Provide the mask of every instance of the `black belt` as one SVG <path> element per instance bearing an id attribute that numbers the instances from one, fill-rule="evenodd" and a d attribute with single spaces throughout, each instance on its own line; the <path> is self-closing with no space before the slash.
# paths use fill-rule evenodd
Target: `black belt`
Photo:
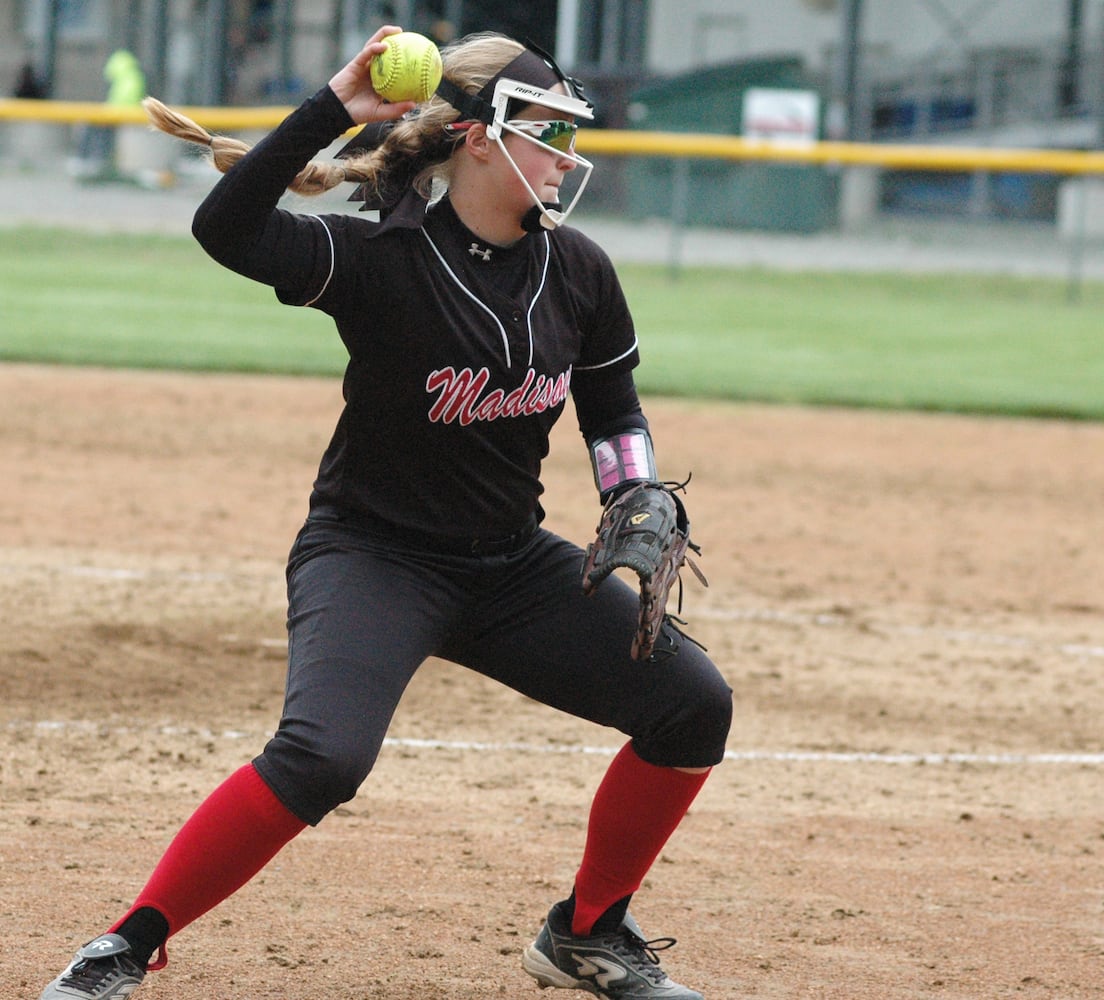
<path id="1" fill-rule="evenodd" d="M 534 535 L 538 527 L 538 519 L 535 513 L 531 514 L 525 525 L 517 531 L 505 537 L 462 537 L 431 534 L 326 506 L 321 506 L 312 511 L 312 516 L 319 520 L 334 520 L 348 524 L 382 540 L 411 546 L 424 551 L 448 555 L 471 556 L 487 556 L 507 554 L 523 547 Z"/>
<path id="2" fill-rule="evenodd" d="M 452 555 L 490 556 L 511 553 L 523 547 L 534 535 L 538 526 L 536 516 L 532 515 L 524 527 L 508 536 L 495 538 L 460 538 L 422 534 L 417 532 L 408 532 L 403 528 L 399 535 L 405 540 L 412 540 L 417 547 Z"/>

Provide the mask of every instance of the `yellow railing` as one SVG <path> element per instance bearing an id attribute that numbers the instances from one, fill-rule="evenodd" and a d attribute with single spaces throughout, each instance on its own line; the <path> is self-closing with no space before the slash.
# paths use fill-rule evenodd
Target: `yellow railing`
<path id="1" fill-rule="evenodd" d="M 0 120 L 19 121 L 35 121 L 59 124 L 90 124 L 97 125 L 148 124 L 148 118 L 141 107 L 118 107 L 96 102 L 70 102 L 21 99 L 0 99 Z M 291 107 L 202 107 L 173 105 L 175 109 L 210 129 L 227 131 L 241 129 L 271 129 L 281 122 L 291 111 Z"/>
<path id="2" fill-rule="evenodd" d="M 729 136 L 683 133 L 596 130 L 579 134 L 578 147 L 582 153 L 690 158 L 909 168 L 937 171 L 1033 172 L 1076 175 L 1104 173 L 1104 153 L 1067 150 L 1011 149 L 870 143 L 816 142 L 804 144 L 787 144 Z"/>
<path id="3" fill-rule="evenodd" d="M 585 129 L 579 132 L 578 149 L 585 154 L 664 157 L 904 168 L 938 171 L 1032 172 L 1067 175 L 1104 174 L 1104 152 L 1068 150 L 835 142 L 785 144 L 714 134 Z M 0 120 L 49 122 L 59 124 L 85 123 L 99 125 L 146 124 L 146 116 L 140 108 L 121 108 L 93 102 L 65 102 L 7 99 L 0 100 Z M 177 109 L 210 130 L 221 131 L 272 129 L 293 109 L 289 107 L 181 107 Z"/>

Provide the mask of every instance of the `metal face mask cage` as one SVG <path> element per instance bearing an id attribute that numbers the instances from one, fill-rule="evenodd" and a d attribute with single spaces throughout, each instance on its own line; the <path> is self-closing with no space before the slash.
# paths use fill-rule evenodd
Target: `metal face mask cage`
<path id="1" fill-rule="evenodd" d="M 592 120 L 594 116 L 591 105 L 587 101 L 503 77 L 496 83 L 492 100 L 493 120 L 487 125 L 486 136 L 498 143 L 508 162 L 529 193 L 540 213 L 540 223 L 544 228 L 554 229 L 563 224 L 581 197 L 593 169 L 593 164 L 571 149 L 560 151 L 518 127 L 505 116 L 511 100 L 547 108 L 578 118 Z M 557 209 L 542 202 L 512 158 L 502 141 L 502 132 L 514 134 L 537 146 L 550 155 L 566 158 L 586 171 L 567 209 Z"/>

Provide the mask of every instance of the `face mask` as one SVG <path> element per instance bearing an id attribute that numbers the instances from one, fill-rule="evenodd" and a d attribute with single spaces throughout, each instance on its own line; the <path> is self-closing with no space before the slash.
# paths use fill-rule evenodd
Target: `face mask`
<path id="1" fill-rule="evenodd" d="M 592 164 L 574 152 L 574 124 L 566 121 L 540 123 L 552 129 L 542 129 L 540 135 L 533 135 L 535 122 L 506 118 L 511 100 L 526 104 L 537 104 L 575 119 L 594 120 L 593 106 L 587 101 L 581 84 L 561 71 L 552 56 L 530 41 L 522 52 L 485 85 L 479 94 L 467 94 L 445 77 L 438 86 L 437 93 L 461 112 L 461 120 L 452 127 L 458 131 L 469 123 L 479 121 L 487 125 L 487 136 L 499 143 L 504 154 L 532 197 L 534 205 L 522 221 L 523 228 L 531 232 L 556 228 L 564 222 L 577 203 L 593 169 Z M 567 156 L 585 172 L 574 197 L 565 211 L 558 203 L 542 203 L 523 176 L 502 142 L 503 132 L 519 135 L 528 141 L 538 143 L 556 155 Z M 569 93 L 562 94 L 551 89 L 561 84 Z M 528 84 L 519 78 L 535 81 Z"/>
<path id="2" fill-rule="evenodd" d="M 534 121 L 505 118 L 510 101 L 536 105 L 586 120 L 593 120 L 592 108 L 586 101 L 503 77 L 496 84 L 492 100 L 493 118 L 487 126 L 487 137 L 499 143 L 502 153 L 533 199 L 538 228 L 554 229 L 564 223 L 581 197 L 594 165 L 573 150 L 577 124 L 562 120 Z M 510 155 L 502 139 L 504 132 L 513 134 L 539 146 L 552 155 L 565 157 L 584 170 L 583 177 L 569 205 L 564 209 L 558 204 L 542 203 Z M 532 209 L 525 228 L 533 230 Z"/>

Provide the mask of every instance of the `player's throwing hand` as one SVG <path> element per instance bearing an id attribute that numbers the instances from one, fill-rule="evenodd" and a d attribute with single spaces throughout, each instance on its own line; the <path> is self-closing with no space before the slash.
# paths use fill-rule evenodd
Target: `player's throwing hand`
<path id="1" fill-rule="evenodd" d="M 393 120 L 410 111 L 415 105 L 413 101 L 389 104 L 378 95 L 372 85 L 370 74 L 370 62 L 387 48 L 382 40 L 391 35 L 400 33 L 402 29 L 391 24 L 378 29 L 353 59 L 329 80 L 329 87 L 344 106 L 354 124 L 362 124 L 372 121 Z"/>

